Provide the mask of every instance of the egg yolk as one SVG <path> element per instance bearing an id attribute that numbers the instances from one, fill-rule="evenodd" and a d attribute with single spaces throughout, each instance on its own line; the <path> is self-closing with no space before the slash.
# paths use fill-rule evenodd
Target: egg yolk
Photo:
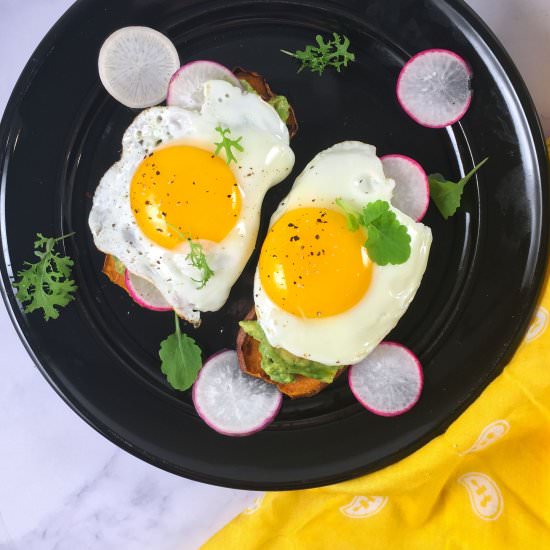
<path id="1" fill-rule="evenodd" d="M 156 150 L 141 161 L 132 178 L 130 189 L 130 202 L 137 224 L 145 235 L 160 246 L 171 249 L 186 239 L 203 239 L 219 242 L 223 240 L 236 223 L 241 209 L 241 195 L 235 176 L 224 160 L 208 151 L 193 146 L 175 145 Z"/>
<path id="2" fill-rule="evenodd" d="M 259 273 L 262 286 L 269 298 L 282 309 L 293 315 L 306 318 L 320 318 L 338 314 L 348 310 L 360 301 L 369 288 L 372 272 L 372 265 L 364 247 L 366 236 L 362 228 L 352 233 L 348 228 L 345 216 L 337 211 L 323 208 L 304 207 L 288 211 L 282 215 L 270 229 L 264 242 L 259 261 Z"/>

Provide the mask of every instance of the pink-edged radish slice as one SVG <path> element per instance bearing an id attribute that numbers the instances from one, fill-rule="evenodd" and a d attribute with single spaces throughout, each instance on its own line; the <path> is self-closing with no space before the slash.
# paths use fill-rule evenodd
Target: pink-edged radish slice
<path id="1" fill-rule="evenodd" d="M 128 107 L 135 108 L 144 108 L 159 104 L 166 98 L 167 87 L 171 77 L 180 64 L 178 53 L 173 43 L 163 34 L 149 27 L 132 26 L 119 29 L 110 35 L 103 44 L 99 53 L 98 66 L 100 79 L 107 91 L 118 101 Z"/>
<path id="2" fill-rule="evenodd" d="M 472 72 L 468 64 L 457 54 L 451 51 L 442 49 L 429 49 L 421 52 L 412 57 L 401 70 L 398 78 L 396 91 L 399 103 L 408 115 L 418 123 L 424 126 L 434 128 L 440 128 L 453 124 L 461 119 L 467 111 L 470 105 L 472 97 L 471 82 Z"/>
<path id="3" fill-rule="evenodd" d="M 240 369 L 236 350 L 226 350 L 218 353 L 209 358 L 201 369 L 193 387 L 193 401 L 198 414 L 212 429 L 224 435 L 233 436 L 246 436 L 262 430 L 275 418 L 282 404 L 282 396 L 275 386 L 243 373 Z"/>
<path id="4" fill-rule="evenodd" d="M 424 217 L 429 205 L 429 189 L 428 176 L 418 162 L 411 158 L 404 155 L 396 154 L 382 156 L 381 159 L 385 175 L 394 180 L 396 185 L 394 191 L 392 199 L 392 205 L 418 222 Z"/>
<path id="5" fill-rule="evenodd" d="M 204 101 L 204 93 L 203 89 L 204 83 L 210 80 L 224 80 L 235 86 L 241 88 L 241 84 L 235 75 L 226 67 L 216 62 L 205 60 L 201 60 L 188 63 L 176 71 L 171 78 L 168 86 L 167 105 L 180 107 L 192 110 L 200 110 Z"/>
<path id="6" fill-rule="evenodd" d="M 423 374 L 421 364 L 415 355 L 407 348 L 399 344 L 391 342 L 382 342 L 366 358 L 349 369 L 348 378 L 351 391 L 360 403 L 368 410 L 378 415 L 385 416 L 394 416 L 402 414 L 411 409 L 419 399 L 423 385 Z"/>
<path id="7" fill-rule="evenodd" d="M 130 295 L 135 302 L 142 307 L 155 311 L 169 311 L 173 309 L 171 305 L 166 300 L 155 286 L 147 280 L 132 273 L 128 270 L 125 271 L 125 285 Z"/>

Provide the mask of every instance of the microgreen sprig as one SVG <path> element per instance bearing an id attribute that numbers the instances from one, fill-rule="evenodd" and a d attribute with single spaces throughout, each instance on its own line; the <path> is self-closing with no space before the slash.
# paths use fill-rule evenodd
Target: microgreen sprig
<path id="1" fill-rule="evenodd" d="M 325 41 L 321 35 L 316 35 L 315 39 L 318 46 L 312 45 L 307 45 L 304 50 L 297 50 L 293 52 L 285 50 L 280 51 L 297 59 L 301 62 L 298 72 L 299 73 L 305 68 L 309 68 L 312 72 L 320 74 L 321 76 L 327 66 L 332 66 L 339 72 L 351 62 L 355 61 L 355 54 L 349 51 L 350 41 L 345 35 L 341 35 L 337 33 L 333 33 L 333 39 Z"/>
<path id="2" fill-rule="evenodd" d="M 70 257 L 61 255 L 53 250 L 56 244 L 73 235 L 73 233 L 56 238 L 49 238 L 37 233 L 34 245 L 34 253 L 39 259 L 36 263 L 24 262 L 25 269 L 20 270 L 17 274 L 18 280 L 14 281 L 13 285 L 17 290 L 16 297 L 24 306 L 24 312 L 29 313 L 42 308 L 45 321 L 58 318 L 59 314 L 58 308 L 64 307 L 75 298 L 73 294 L 78 288 L 71 277 L 72 268 L 74 263 Z"/>
<path id="3" fill-rule="evenodd" d="M 191 235 L 180 230 L 172 224 L 168 223 L 167 224 L 181 239 L 189 241 L 190 250 L 186 257 L 186 259 L 192 267 L 198 269 L 201 275 L 200 279 L 191 279 L 200 286 L 196 287 L 201 290 L 215 273 L 209 266 L 202 244 L 192 239 Z"/>
<path id="4" fill-rule="evenodd" d="M 244 149 L 240 143 L 242 136 L 238 137 L 235 141 L 228 135 L 232 131 L 228 128 L 223 128 L 220 126 L 218 126 L 214 129 L 221 135 L 221 141 L 213 143 L 217 146 L 214 153 L 218 155 L 223 148 L 226 156 L 226 163 L 229 165 L 231 161 L 238 162 L 232 150 L 233 147 L 238 151 L 242 152 Z"/>

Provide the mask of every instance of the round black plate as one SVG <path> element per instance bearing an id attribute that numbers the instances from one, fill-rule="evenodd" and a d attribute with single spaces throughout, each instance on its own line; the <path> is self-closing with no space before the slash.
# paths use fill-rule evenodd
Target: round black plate
<path id="1" fill-rule="evenodd" d="M 119 446 L 156 465 L 189 478 L 238 488 L 279 489 L 311 487 L 350 478 L 393 463 L 440 433 L 500 371 L 517 346 L 537 298 L 545 266 L 548 221 L 545 148 L 533 105 L 515 68 L 490 32 L 462 2 L 435 0 L 339 0 L 333 1 L 287 0 L 195 0 L 79 0 L 54 27 L 29 61 L 8 105 L 1 127 L 1 200 L 2 276 L 5 300 L 27 348 L 53 387 L 84 419 Z M 302 127 L 292 145 L 297 155 L 293 175 L 269 193 L 262 211 L 261 243 L 270 214 L 312 155 L 339 141 L 353 139 L 375 144 L 380 154 L 399 152 L 415 157 L 429 172 L 440 172 L 454 178 L 487 155 L 491 159 L 468 187 L 459 213 L 446 223 L 432 205 L 424 222 L 432 227 L 435 242 L 419 293 L 391 337 L 411 347 L 424 363 L 426 380 L 422 399 L 410 413 L 391 419 L 373 416 L 355 402 L 343 378 L 316 397 L 286 403 L 276 421 L 263 432 L 243 439 L 218 436 L 197 417 L 188 394 L 171 391 L 159 371 L 158 343 L 173 330 L 172 315 L 143 311 L 100 273 L 102 255 L 94 249 L 87 223 L 93 192 L 103 172 L 119 157 L 122 133 L 136 114 L 110 98 L 99 83 L 96 66 L 99 47 L 106 36 L 119 26 L 149 25 L 167 34 L 177 45 L 182 61 L 205 58 L 258 71 L 266 77 L 275 91 L 289 95 Z M 411 54 L 431 46 L 453 49 L 473 65 L 475 97 L 463 122 L 445 130 L 426 130 L 409 119 L 396 103 L 394 88 L 399 69 Z M 76 259 L 77 301 L 64 310 L 58 320 L 45 323 L 39 313 L 25 315 L 14 297 L 9 278 L 31 255 L 35 232 L 55 236 L 72 231 L 77 235 L 66 242 L 66 252 Z M 206 355 L 234 344 L 237 324 L 251 306 L 255 254 L 221 311 L 205 315 L 200 331 L 185 327 L 199 342 Z M 340 74 L 328 69 L 322 77 L 306 72 L 296 74 L 297 64 L 278 50 L 301 48 L 319 34 L 333 31 L 348 34 L 358 61 Z"/>

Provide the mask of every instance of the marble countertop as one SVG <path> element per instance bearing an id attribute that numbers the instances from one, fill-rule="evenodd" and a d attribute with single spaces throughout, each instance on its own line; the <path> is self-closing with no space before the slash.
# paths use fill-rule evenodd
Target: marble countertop
<path id="1" fill-rule="evenodd" d="M 219 488 L 183 479 L 156 468 L 126 453 L 102 437 L 71 411 L 52 390 L 34 366 L 18 339 L 4 307 L 0 302 L 0 366 L 2 370 L 2 383 L 0 387 L 0 438 L 2 445 L 0 456 L 0 550 L 73 550 L 77 549 L 172 550 L 195 549 L 213 533 L 252 502 L 257 493 Z M 550 135 L 550 2 L 546 0 L 469 0 L 471 4 L 488 23 L 507 48 L 520 69 L 531 91 L 546 131 Z M 2 71 L 0 82 L 0 112 L 2 112 L 20 71 L 42 37 L 73 1 L 69 0 L 0 0 L 0 64 Z"/>

